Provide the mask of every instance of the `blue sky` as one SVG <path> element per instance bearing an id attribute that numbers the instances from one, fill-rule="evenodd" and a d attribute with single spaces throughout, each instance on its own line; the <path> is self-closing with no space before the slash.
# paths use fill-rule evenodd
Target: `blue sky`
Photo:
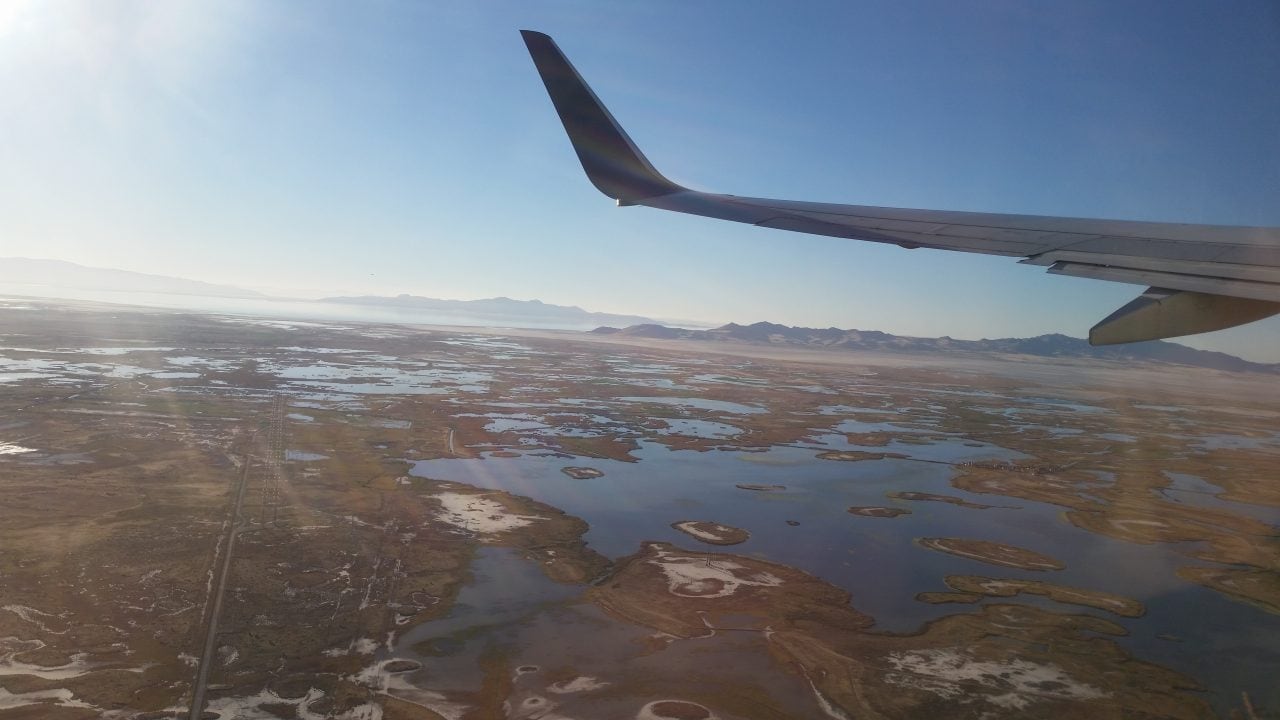
<path id="1" fill-rule="evenodd" d="M 466 299 L 499 295 L 665 318 L 833 326 L 970 338 L 1065 332 L 1076 336 L 1140 292 L 1140 287 L 1058 277 L 1000 258 L 889 247 L 754 228 L 639 208 L 618 209 L 585 179 L 516 31 L 526 27 L 550 33 L 661 172 L 691 187 L 745 195 L 891 206 L 1241 225 L 1280 226 L 1280 8 L 1273 2 L 887 2 L 879 3 L 559 2 L 76 2 L 9 0 L 0 9 L 0 256 L 42 257 L 227 283 L 293 295 L 408 293 Z M 1280 319 L 1187 341 L 1261 360 L 1280 361 Z"/>

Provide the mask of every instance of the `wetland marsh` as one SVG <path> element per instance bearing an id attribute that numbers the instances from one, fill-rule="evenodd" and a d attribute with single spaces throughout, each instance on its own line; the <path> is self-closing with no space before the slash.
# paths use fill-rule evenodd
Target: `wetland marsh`
<path id="1" fill-rule="evenodd" d="M 24 300 L 0 311 L 0 717 L 145 718 L 233 718 L 611 718 L 1214 717 L 1241 710 L 1243 693 L 1262 713 L 1280 710 L 1280 411 L 1273 376 L 1145 364 L 798 350 L 680 341 L 618 340 L 576 333 L 278 321 Z"/>

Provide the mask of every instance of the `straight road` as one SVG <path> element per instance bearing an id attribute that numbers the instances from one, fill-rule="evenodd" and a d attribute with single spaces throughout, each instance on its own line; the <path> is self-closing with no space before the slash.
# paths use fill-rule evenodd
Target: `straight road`
<path id="1" fill-rule="evenodd" d="M 213 593 L 212 609 L 209 616 L 204 647 L 194 688 L 189 720 L 199 720 L 203 710 L 206 687 L 211 668 L 218 631 L 218 624 L 226 587 L 235 547 L 236 538 L 245 525 L 241 512 L 252 457 L 247 449 L 244 454 L 226 542 L 226 550 L 223 555 L 216 586 Z"/>

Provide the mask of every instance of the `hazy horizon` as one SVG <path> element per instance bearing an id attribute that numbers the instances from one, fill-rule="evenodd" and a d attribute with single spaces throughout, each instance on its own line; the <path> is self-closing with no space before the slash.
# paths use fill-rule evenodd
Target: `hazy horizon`
<path id="1" fill-rule="evenodd" d="M 334 298 L 372 298 L 394 300 L 404 297 L 433 301 L 475 303 L 491 300 L 510 300 L 519 303 L 543 303 L 540 299 L 503 296 L 461 299 L 412 294 L 399 295 L 375 294 L 351 295 L 334 291 L 294 297 L 268 294 L 246 297 L 222 296 L 191 291 L 140 291 L 127 288 L 58 286 L 47 283 L 8 283 L 0 272 L 0 300 L 22 297 L 142 306 L 168 310 L 255 316 L 274 319 L 343 322 L 401 323 L 405 324 L 588 331 L 610 325 L 618 327 L 650 322 L 671 327 L 704 330 L 731 324 L 747 326 L 762 322 L 775 323 L 774 318 L 762 317 L 710 321 L 646 316 L 642 313 L 617 313 L 579 305 L 542 304 L 559 309 L 575 309 L 585 314 L 583 318 L 536 316 L 517 307 L 496 315 L 494 309 L 416 307 L 411 305 L 346 303 L 330 300 Z M 876 327 L 840 328 L 860 332 L 885 332 L 902 337 L 935 338 L 944 336 L 910 336 Z M 961 337 L 948 335 L 952 340 L 971 341 L 1008 339 L 1016 336 Z M 149 277 L 206 285 L 203 281 L 144 273 Z M 62 263 L 38 258 L 0 258 L 0 263 L 13 260 Z M 1268 363 L 1274 361 L 1230 353 L 1249 362 Z M 91 268 L 75 265 L 83 269 L 132 273 L 118 268 Z M 211 285 L 229 290 L 253 290 L 235 285 Z M 803 328 L 824 329 L 831 326 L 794 326 Z M 1174 338 L 1171 342 L 1182 344 L 1186 338 Z"/>

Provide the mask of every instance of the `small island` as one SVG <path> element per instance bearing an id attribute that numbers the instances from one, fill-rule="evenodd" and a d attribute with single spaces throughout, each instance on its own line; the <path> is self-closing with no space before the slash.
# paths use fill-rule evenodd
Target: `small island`
<path id="1" fill-rule="evenodd" d="M 846 510 L 851 514 L 867 517 L 886 518 L 892 518 L 911 513 L 908 509 L 873 506 L 851 506 Z"/>
<path id="2" fill-rule="evenodd" d="M 1177 569 L 1177 575 L 1183 579 L 1215 590 L 1235 599 L 1250 604 L 1267 612 L 1280 614 L 1280 603 L 1276 599 L 1280 594 L 1280 580 L 1275 573 L 1264 570 L 1233 568 L 1220 568 L 1192 566 Z"/>
<path id="3" fill-rule="evenodd" d="M 899 453 L 883 452 L 853 451 L 825 451 L 817 454 L 817 458 L 825 460 L 842 461 L 850 462 L 887 459 L 908 459 L 908 456 Z"/>
<path id="4" fill-rule="evenodd" d="M 915 501 L 922 501 L 941 502 L 963 507 L 975 509 L 989 509 L 997 506 L 971 502 L 955 496 L 938 494 L 926 492 L 906 491 L 893 491 L 885 495 L 892 499 Z"/>
<path id="5" fill-rule="evenodd" d="M 640 720 L 708 720 L 716 717 L 709 709 L 702 705 L 688 701 L 667 699 L 652 702 L 644 706 L 636 717 Z"/>
<path id="6" fill-rule="evenodd" d="M 689 520 L 672 523 L 671 527 L 707 544 L 724 546 L 739 544 L 749 539 L 751 533 L 742 529 L 708 521 Z"/>
<path id="7" fill-rule="evenodd" d="M 1049 556 L 1019 547 L 990 541 L 955 538 L 930 538 L 926 537 L 916 540 L 923 547 L 974 560 L 991 564 L 1033 571 L 1061 570 L 1066 567 L 1063 563 Z"/>
<path id="8" fill-rule="evenodd" d="M 1077 605 L 1108 611 L 1124 617 L 1137 618 L 1145 614 L 1146 609 L 1142 602 L 1122 596 L 1101 591 L 1076 588 L 1035 580 L 1000 579 L 968 575 L 950 575 L 945 578 L 946 583 L 956 593 L 921 593 L 916 599 L 926 602 L 967 602 L 950 596 L 972 596 L 974 602 L 982 596 L 1006 598 L 1016 596 L 1023 593 L 1042 596 L 1061 603 Z"/>

